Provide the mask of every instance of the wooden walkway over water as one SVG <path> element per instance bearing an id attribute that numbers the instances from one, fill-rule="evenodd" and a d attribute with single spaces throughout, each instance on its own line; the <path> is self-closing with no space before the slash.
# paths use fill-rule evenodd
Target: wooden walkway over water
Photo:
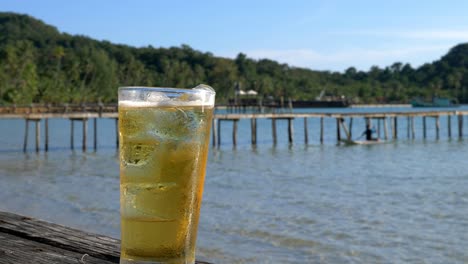
<path id="1" fill-rule="evenodd" d="M 70 264 L 104 264 L 119 263 L 120 253 L 120 240 L 109 237 L 85 232 L 78 230 L 28 217 L 0 211 L 0 264 L 22 264 L 26 263 L 43 264 L 57 263 Z M 199 261 L 195 262 L 199 264 L 208 264 L 210 263 Z"/>
<path id="2" fill-rule="evenodd" d="M 463 138 L 463 126 L 464 116 L 468 116 L 468 110 L 452 110 L 426 111 L 419 109 L 415 111 L 369 112 L 358 111 L 334 112 L 299 113 L 237 113 L 215 114 L 213 121 L 212 134 L 212 146 L 221 146 L 222 122 L 232 122 L 232 143 L 236 146 L 238 138 L 238 121 L 242 119 L 250 120 L 250 138 L 253 145 L 257 144 L 257 119 L 271 119 L 271 137 L 273 144 L 277 144 L 277 122 L 284 120 L 287 124 L 288 143 L 294 143 L 294 119 L 303 119 L 304 137 L 304 143 L 309 144 L 308 123 L 310 119 L 315 120 L 320 123 L 318 135 L 320 143 L 324 142 L 324 118 L 336 119 L 336 137 L 338 143 L 344 138 L 351 139 L 353 120 L 357 118 L 364 118 L 368 122 L 377 121 L 377 132 L 379 136 L 383 133 L 383 139 L 398 139 L 398 132 L 399 120 L 406 119 L 407 137 L 415 139 L 415 118 L 421 118 L 423 126 L 423 138 L 427 138 L 427 130 L 432 128 L 427 125 L 427 119 L 434 119 L 435 138 L 439 140 L 441 127 L 440 118 L 445 116 L 447 120 L 447 134 L 449 138 L 456 135 L 452 132 L 453 122 L 457 124 L 458 138 Z M 23 151 L 27 151 L 30 122 L 35 124 L 35 150 L 40 151 L 40 141 L 41 137 L 40 124 L 44 120 L 45 136 L 44 150 L 48 152 L 49 144 L 49 129 L 48 120 L 52 118 L 62 118 L 70 120 L 70 147 L 74 150 L 74 127 L 76 122 L 82 122 L 82 147 L 83 151 L 87 150 L 88 119 L 93 121 L 93 148 L 97 150 L 97 118 L 109 118 L 115 120 L 115 143 L 118 148 L 118 105 L 87 104 L 75 105 L 62 104 L 64 105 L 37 105 L 0 107 L 0 119 L 20 118 L 25 120 L 25 129 Z"/>
<path id="3" fill-rule="evenodd" d="M 256 113 L 246 114 L 216 114 L 214 118 L 213 125 L 212 144 L 215 146 L 221 144 L 221 123 L 226 121 L 233 122 L 232 141 L 235 146 L 237 143 L 237 124 L 240 119 L 250 119 L 251 127 L 251 142 L 254 146 L 257 141 L 257 119 L 271 119 L 272 140 L 275 145 L 277 141 L 277 130 L 276 122 L 279 120 L 287 120 L 287 128 L 288 142 L 293 143 L 294 128 L 293 127 L 293 119 L 302 118 L 304 123 L 304 143 L 308 144 L 309 140 L 308 123 L 308 119 L 318 119 L 320 123 L 319 139 L 322 144 L 324 140 L 324 118 L 331 118 L 336 120 L 336 134 L 338 143 L 344 138 L 349 140 L 352 139 L 352 127 L 354 118 L 365 118 L 366 122 L 377 121 L 377 133 L 380 137 L 382 130 L 386 141 L 390 138 L 388 124 L 390 121 L 391 135 L 393 139 L 398 139 L 398 120 L 404 117 L 407 121 L 407 132 L 408 138 L 415 139 L 415 129 L 414 122 L 415 118 L 422 118 L 423 128 L 423 138 L 427 138 L 427 129 L 428 131 L 427 119 L 431 118 L 435 120 L 436 139 L 440 139 L 440 118 L 444 116 L 447 117 L 447 127 L 449 139 L 452 137 L 452 118 L 456 118 L 458 125 L 458 137 L 463 138 L 463 124 L 464 116 L 468 115 L 468 110 L 460 111 L 455 110 L 447 111 L 420 111 L 368 112 L 331 112 L 309 113 L 274 113 L 260 114 Z"/>

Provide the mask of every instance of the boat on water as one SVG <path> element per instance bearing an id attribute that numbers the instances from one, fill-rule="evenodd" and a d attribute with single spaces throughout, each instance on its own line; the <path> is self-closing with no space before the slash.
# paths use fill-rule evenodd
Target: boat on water
<path id="1" fill-rule="evenodd" d="M 411 101 L 411 105 L 414 107 L 455 107 L 459 106 L 456 100 L 452 100 L 448 98 L 433 97 L 431 102 L 425 101 L 420 98 L 416 98 Z"/>
<path id="2" fill-rule="evenodd" d="M 377 139 L 375 140 L 358 140 L 342 139 L 341 142 L 342 142 L 346 145 L 370 145 L 386 143 L 388 141 L 384 140 Z"/>

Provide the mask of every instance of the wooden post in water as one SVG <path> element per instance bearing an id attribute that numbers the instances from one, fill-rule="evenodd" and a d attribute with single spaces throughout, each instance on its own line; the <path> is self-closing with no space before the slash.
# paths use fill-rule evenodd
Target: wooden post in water
<path id="1" fill-rule="evenodd" d="M 304 117 L 304 141 L 307 146 L 308 143 L 308 126 L 307 117 Z"/>
<path id="2" fill-rule="evenodd" d="M 47 153 L 49 146 L 49 133 L 48 118 L 45 118 L 45 144 L 44 148 Z"/>
<path id="3" fill-rule="evenodd" d="M 340 123 L 340 118 L 336 118 L 336 123 L 337 125 L 336 129 L 337 135 L 337 141 L 340 142 L 341 140 L 341 136 L 340 125 L 341 121 Z"/>
<path id="4" fill-rule="evenodd" d="M 212 145 L 215 146 L 217 145 L 216 139 L 217 139 L 218 128 L 217 126 L 218 120 L 215 118 L 213 118 L 212 123 Z"/>
<path id="5" fill-rule="evenodd" d="M 351 140 L 350 132 L 349 132 L 347 127 L 346 126 L 345 120 L 343 118 L 339 118 L 340 124 L 341 125 L 343 130 L 345 133 L 347 140 Z"/>
<path id="6" fill-rule="evenodd" d="M 461 139 L 463 136 L 463 115 L 459 114 L 458 117 L 458 128 L 459 138 Z"/>
<path id="7" fill-rule="evenodd" d="M 93 126 L 94 132 L 93 143 L 94 151 L 98 150 L 97 149 L 97 118 L 94 118 L 93 121 Z"/>
<path id="8" fill-rule="evenodd" d="M 410 136 L 410 118 L 408 115 L 407 120 L 407 137 L 409 140 Z"/>
<path id="9" fill-rule="evenodd" d="M 115 123 L 116 139 L 116 147 L 118 150 L 119 146 L 119 125 L 118 120 L 119 122 L 118 118 L 115 118 Z"/>
<path id="10" fill-rule="evenodd" d="M 426 139 L 427 135 L 426 126 L 427 128 L 426 123 L 426 116 L 423 116 L 423 138 Z"/>
<path id="11" fill-rule="evenodd" d="M 256 120 L 257 119 L 253 118 L 251 120 L 251 141 L 252 145 L 256 145 L 256 138 L 257 136 L 256 127 L 257 129 L 256 124 Z"/>
<path id="12" fill-rule="evenodd" d="M 23 151 L 26 152 L 27 148 L 28 137 L 29 123 L 28 119 L 26 117 L 25 122 L 25 133 L 24 140 Z"/>
<path id="13" fill-rule="evenodd" d="M 40 119 L 34 120 L 35 122 L 35 131 L 36 133 L 35 132 L 36 140 L 36 152 L 39 152 L 40 138 Z"/>
<path id="14" fill-rule="evenodd" d="M 388 140 L 388 135 L 387 122 L 387 118 L 385 117 L 383 118 L 384 134 L 384 139 L 387 140 Z"/>
<path id="15" fill-rule="evenodd" d="M 395 132 L 394 125 L 395 125 L 394 122 L 394 116 L 392 120 L 392 118 L 390 118 L 390 125 L 391 131 L 392 135 L 391 133 L 393 139 L 395 139 L 395 134 L 394 130 Z"/>
<path id="16" fill-rule="evenodd" d="M 439 137 L 439 133 L 440 127 L 439 116 L 437 116 L 435 117 L 436 127 L 436 138 L 438 141 Z"/>
<path id="17" fill-rule="evenodd" d="M 74 120 L 72 119 L 70 119 L 71 123 L 71 132 L 70 143 L 71 145 L 70 144 L 72 151 L 74 148 Z"/>
<path id="18" fill-rule="evenodd" d="M 221 118 L 219 121 L 218 119 L 217 129 L 218 127 L 218 132 L 217 137 L 218 135 L 217 142 L 219 147 L 221 144 L 221 120 L 222 122 Z"/>
<path id="19" fill-rule="evenodd" d="M 82 121 L 82 126 L 83 130 L 82 135 L 82 148 L 83 152 L 85 152 L 87 148 L 87 123 L 88 119 L 87 118 L 83 118 Z"/>
<path id="20" fill-rule="evenodd" d="M 322 117 L 320 117 L 320 143 L 323 144 L 324 138 L 324 118 Z"/>
<path id="21" fill-rule="evenodd" d="M 411 135 L 412 139 L 415 139 L 415 129 L 414 122 L 414 118 L 412 115 L 411 120 Z"/>
<path id="22" fill-rule="evenodd" d="M 277 140 L 276 125 L 276 118 L 272 117 L 271 122 L 272 120 L 272 132 L 273 144 L 275 144 L 276 146 Z"/>
<path id="23" fill-rule="evenodd" d="M 393 134 L 393 138 L 396 139 L 398 138 L 398 118 L 396 115 L 394 118 Z"/>
<path id="24" fill-rule="evenodd" d="M 450 138 L 452 137 L 451 120 L 451 116 L 450 113 L 447 117 L 447 121 L 448 133 L 448 137 Z"/>
<path id="25" fill-rule="evenodd" d="M 381 120 L 379 117 L 377 120 L 377 137 L 380 138 L 381 132 Z"/>
<path id="26" fill-rule="evenodd" d="M 291 145 L 293 142 L 293 122 L 292 122 L 294 118 L 288 118 L 288 140 Z"/>
<path id="27" fill-rule="evenodd" d="M 239 120 L 240 119 L 233 119 L 233 135 L 232 133 L 233 141 L 233 145 L 236 146 L 237 142 L 237 126 L 238 126 L 237 124 Z"/>
<path id="28" fill-rule="evenodd" d="M 353 119 L 351 116 L 349 126 L 349 132 L 348 137 L 349 135 L 349 140 L 352 140 L 352 129 L 353 123 Z"/>

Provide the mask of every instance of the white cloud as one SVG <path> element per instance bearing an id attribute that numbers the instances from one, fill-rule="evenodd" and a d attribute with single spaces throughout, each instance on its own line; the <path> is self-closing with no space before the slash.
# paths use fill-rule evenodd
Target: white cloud
<path id="1" fill-rule="evenodd" d="M 384 49 L 354 49 L 331 52 L 321 52 L 311 49 L 287 49 L 283 50 L 265 49 L 246 51 L 247 56 L 256 59 L 268 58 L 283 63 L 287 63 L 292 66 L 311 68 L 315 70 L 326 70 L 343 71 L 349 67 L 353 66 L 361 70 L 368 70 L 371 66 L 376 65 L 382 67 L 388 66 L 396 62 L 410 63 L 414 67 L 418 66 L 426 62 L 430 62 L 437 59 L 448 51 L 451 46 L 443 45 L 430 45 L 426 46 L 414 46 L 402 48 Z"/>
<path id="2" fill-rule="evenodd" d="M 468 41 L 468 30 L 454 30 L 434 29 L 429 30 L 409 30 L 405 31 L 393 30 L 387 30 L 371 31 L 367 30 L 355 31 L 340 32 L 330 33 L 333 35 L 360 36 L 375 37 L 383 38 L 393 38 L 421 40 L 442 40 L 463 41 Z"/>

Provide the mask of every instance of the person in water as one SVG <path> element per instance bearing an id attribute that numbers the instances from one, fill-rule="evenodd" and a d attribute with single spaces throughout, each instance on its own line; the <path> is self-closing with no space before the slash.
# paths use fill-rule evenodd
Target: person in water
<path id="1" fill-rule="evenodd" d="M 366 129 L 363 133 L 362 136 L 366 135 L 366 140 L 371 141 L 375 141 L 379 139 L 377 138 L 373 138 L 372 135 L 374 132 L 375 134 L 375 130 L 371 128 L 370 124 L 366 124 Z"/>

